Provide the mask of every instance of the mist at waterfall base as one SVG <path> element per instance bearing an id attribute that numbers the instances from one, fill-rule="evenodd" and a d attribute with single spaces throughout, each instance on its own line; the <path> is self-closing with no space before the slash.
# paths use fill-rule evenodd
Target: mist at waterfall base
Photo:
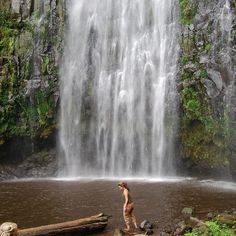
<path id="1" fill-rule="evenodd" d="M 142 0 L 104 0 L 100 1 L 86 0 L 77 1 L 72 0 L 68 7 L 68 29 L 66 33 L 66 43 L 61 74 L 61 100 L 60 141 L 61 155 L 65 161 L 65 169 L 61 175 L 69 177 L 77 176 L 86 177 L 157 177 L 175 174 L 173 165 L 174 153 L 173 138 L 175 134 L 177 123 L 177 97 L 176 93 L 177 63 L 179 50 L 178 39 L 178 10 L 177 1 L 171 0 L 150 0 L 148 5 Z"/>

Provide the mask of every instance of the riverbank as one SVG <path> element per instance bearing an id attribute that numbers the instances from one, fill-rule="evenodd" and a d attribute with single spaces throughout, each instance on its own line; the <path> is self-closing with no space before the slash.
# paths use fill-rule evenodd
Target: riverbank
<path id="1" fill-rule="evenodd" d="M 116 229 L 113 234 L 112 232 L 105 234 L 105 235 L 122 236 L 128 235 L 141 236 L 147 235 L 170 236 L 177 236 L 181 235 L 188 236 L 208 236 L 212 235 L 214 236 L 218 235 L 225 236 L 236 236 L 236 209 L 234 208 L 225 211 L 221 213 L 217 212 L 211 212 L 207 213 L 203 219 L 198 219 L 195 215 L 195 209 L 190 207 L 184 207 L 181 212 L 182 214 L 181 219 L 176 219 L 170 222 L 168 226 L 162 226 L 162 230 L 154 224 L 146 220 L 140 223 L 140 229 L 131 230 L 127 232 L 120 229 Z M 98 235 L 104 235 L 104 233 L 97 234 Z"/>

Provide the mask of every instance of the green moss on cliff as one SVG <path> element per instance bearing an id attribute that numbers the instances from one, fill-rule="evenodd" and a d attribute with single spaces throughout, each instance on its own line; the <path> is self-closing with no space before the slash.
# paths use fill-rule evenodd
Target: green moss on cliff
<path id="1" fill-rule="evenodd" d="M 47 30 L 49 30 L 49 19 L 46 19 L 43 26 L 43 32 L 40 36 L 41 51 L 39 61 L 40 75 L 38 75 L 41 81 L 39 87 L 32 90 L 27 96 L 26 92 L 31 83 L 29 82 L 33 77 L 33 67 L 32 54 L 34 50 L 32 40 L 36 36 L 34 28 L 33 16 L 32 21 L 27 18 L 24 22 L 20 21 L 17 15 L 13 15 L 9 10 L 0 9 L 0 145 L 8 138 L 20 136 L 29 136 L 33 137 L 37 136 L 46 137 L 55 129 L 56 125 L 55 113 L 54 92 L 57 87 L 56 77 L 58 73 L 58 70 L 52 50 L 46 50 L 48 38 L 47 37 Z"/>
<path id="2" fill-rule="evenodd" d="M 196 3 L 194 1 L 190 0 L 179 0 L 181 13 L 181 20 L 182 24 L 187 25 L 191 24 L 194 17 L 196 13 Z"/>
<path id="3" fill-rule="evenodd" d="M 191 122 L 190 121 L 186 121 L 182 123 L 182 137 L 183 147 L 182 151 L 183 151 L 185 157 L 190 159 L 197 163 L 199 162 L 204 163 L 205 167 L 215 168 L 219 167 L 228 166 L 229 164 L 228 156 L 226 155 L 227 151 L 225 143 L 224 127 L 222 124 L 219 128 L 219 122 L 212 120 L 207 120 L 203 122 L 199 120 L 195 120 Z"/>
<path id="4" fill-rule="evenodd" d="M 217 34 L 221 35 L 222 32 L 216 30 L 214 25 L 217 24 L 219 19 L 214 19 L 214 11 L 207 13 L 208 6 L 213 3 L 209 1 L 179 0 L 181 15 L 182 33 L 180 41 L 180 45 L 182 50 L 181 61 L 181 88 L 180 92 L 181 104 L 180 133 L 180 138 L 182 157 L 189 160 L 199 167 L 203 166 L 210 169 L 228 167 L 231 169 L 231 173 L 236 173 L 236 150 L 235 146 L 236 136 L 236 126 L 232 119 L 232 111 L 228 111 L 224 98 L 225 90 L 219 86 L 220 79 L 225 87 L 231 78 L 226 79 L 227 75 L 224 63 L 219 55 L 224 46 L 220 40 L 216 41 L 213 37 Z M 209 70 L 214 70 L 221 78 L 218 78 L 213 75 L 208 75 Z M 206 18 L 198 19 L 198 21 L 193 20 L 198 13 L 198 16 L 205 14 Z M 235 38 L 235 29 L 233 23 L 232 32 L 232 38 Z M 231 2 L 231 8 L 235 10 L 235 4 Z M 199 4 L 201 4 L 201 12 L 199 12 Z M 234 45 L 233 40 L 231 47 Z"/>
<path id="5" fill-rule="evenodd" d="M 181 121 L 181 133 L 182 153 L 183 157 L 191 160 L 196 163 L 200 162 L 211 168 L 226 166 L 229 164 L 226 142 L 228 130 L 227 127 L 227 123 L 225 117 L 217 117 L 212 106 L 212 102 L 208 95 L 203 82 L 208 76 L 206 69 L 196 60 L 183 54 L 182 59 L 181 79 L 183 85 L 180 93 L 181 97 L 182 110 Z"/>

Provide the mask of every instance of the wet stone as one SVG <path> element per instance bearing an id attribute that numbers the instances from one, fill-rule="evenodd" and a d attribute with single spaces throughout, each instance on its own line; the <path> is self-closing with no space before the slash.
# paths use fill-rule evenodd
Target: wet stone
<path id="1" fill-rule="evenodd" d="M 212 220 L 214 216 L 213 213 L 208 213 L 207 215 L 207 219 L 211 220 L 211 218 Z"/>
<path id="2" fill-rule="evenodd" d="M 190 216 L 189 217 L 194 215 L 194 211 L 195 211 L 193 207 L 186 207 L 182 209 L 181 213 L 186 216 Z"/>
<path id="3" fill-rule="evenodd" d="M 229 226 L 233 226 L 235 223 L 236 219 L 236 215 L 227 214 L 226 212 L 226 214 L 222 214 L 217 216 L 216 219 L 220 224 L 225 224 Z"/>

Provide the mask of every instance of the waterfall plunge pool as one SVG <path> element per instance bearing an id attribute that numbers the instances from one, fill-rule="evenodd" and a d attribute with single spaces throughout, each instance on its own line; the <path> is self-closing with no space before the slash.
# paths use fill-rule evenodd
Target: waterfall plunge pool
<path id="1" fill-rule="evenodd" d="M 25 228 L 66 221 L 89 216 L 102 212 L 106 214 L 112 215 L 107 228 L 107 233 L 100 235 L 112 235 L 113 228 L 124 228 L 122 216 L 122 198 L 117 186 L 118 180 L 105 180 L 77 179 L 71 180 L 49 179 L 43 180 L 26 180 L 2 182 L 0 184 L 1 193 L 0 196 L 0 224 L 7 221 L 16 222 L 19 228 Z M 236 184 L 227 182 L 203 181 L 199 181 L 192 179 L 178 179 L 162 180 L 158 179 L 142 180 L 137 180 L 127 179 L 136 205 L 135 211 L 137 219 L 139 223 L 145 219 L 147 219 L 157 224 L 160 230 L 164 227 L 180 217 L 181 211 L 183 207 L 191 206 L 196 208 L 196 215 L 201 218 L 204 218 L 208 212 L 215 211 L 221 212 L 235 207 L 236 191 Z"/>

